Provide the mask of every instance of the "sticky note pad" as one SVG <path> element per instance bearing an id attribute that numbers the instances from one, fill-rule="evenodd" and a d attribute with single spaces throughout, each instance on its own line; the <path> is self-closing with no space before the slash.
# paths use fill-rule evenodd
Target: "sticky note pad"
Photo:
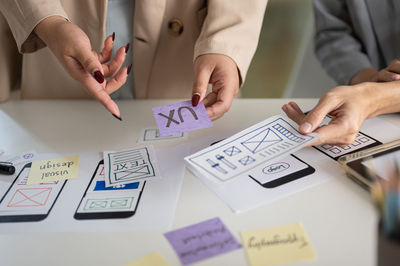
<path id="1" fill-rule="evenodd" d="M 80 156 L 73 156 L 71 157 L 67 157 L 37 161 L 33 162 L 30 170 L 27 182 L 28 185 L 32 185 L 36 184 L 45 183 L 69 179 L 73 179 L 78 177 L 79 164 Z"/>
<path id="2" fill-rule="evenodd" d="M 181 133 L 195 130 L 212 126 L 212 123 L 210 119 L 203 103 L 201 102 L 195 107 L 192 106 L 191 101 L 183 101 L 159 107 L 156 107 L 152 109 L 159 131 L 161 137 L 168 136 Z"/>
<path id="3" fill-rule="evenodd" d="M 188 264 L 209 258 L 214 256 L 241 248 L 241 246 L 219 218 L 214 218 L 209 220 L 166 233 L 165 236 L 173 247 L 183 264 Z"/>
<path id="4" fill-rule="evenodd" d="M 165 261 L 163 257 L 156 252 L 153 252 L 135 261 L 124 265 L 125 266 L 169 266 L 169 264 Z"/>
<path id="5" fill-rule="evenodd" d="M 295 224 L 287 225 L 257 230 L 253 230 L 241 232 L 244 247 L 249 261 L 252 266 L 265 265 L 273 265 L 285 263 L 292 263 L 306 260 L 315 259 L 316 255 L 306 234 L 301 224 L 297 223 Z"/>

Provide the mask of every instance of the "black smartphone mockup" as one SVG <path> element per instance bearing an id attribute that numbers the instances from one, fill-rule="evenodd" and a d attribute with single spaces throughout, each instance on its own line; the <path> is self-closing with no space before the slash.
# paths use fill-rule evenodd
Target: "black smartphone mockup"
<path id="1" fill-rule="evenodd" d="M 138 208 L 139 202 L 145 186 L 146 181 L 143 181 L 127 184 L 116 185 L 111 187 L 106 187 L 104 176 L 104 162 L 102 159 L 97 166 L 94 172 L 90 182 L 78 206 L 74 215 L 74 219 L 100 219 L 123 218 L 127 218 L 133 216 Z"/>
<path id="2" fill-rule="evenodd" d="M 31 162 L 24 166 L 6 192 L 0 200 L 0 222 L 26 222 L 39 221 L 43 220 L 48 216 L 52 209 L 67 181 L 58 181 L 33 185 L 27 185 L 27 182 L 31 166 Z"/>
<path id="3" fill-rule="evenodd" d="M 285 184 L 295 180 L 314 173 L 315 169 L 305 162 L 292 154 L 278 161 L 268 162 L 264 165 L 259 166 L 252 170 L 251 171 L 248 176 L 257 183 L 265 188 L 274 188 Z"/>

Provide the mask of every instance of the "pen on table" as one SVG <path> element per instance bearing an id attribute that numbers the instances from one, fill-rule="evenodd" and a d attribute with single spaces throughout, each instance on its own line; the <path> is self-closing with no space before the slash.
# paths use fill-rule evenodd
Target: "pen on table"
<path id="1" fill-rule="evenodd" d="M 11 175 L 15 173 L 15 167 L 11 164 L 13 163 L 4 162 L 0 162 L 0 174 L 9 175 Z"/>

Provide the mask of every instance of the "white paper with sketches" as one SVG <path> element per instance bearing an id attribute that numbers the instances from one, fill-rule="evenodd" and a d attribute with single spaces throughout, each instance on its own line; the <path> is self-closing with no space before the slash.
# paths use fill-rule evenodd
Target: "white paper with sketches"
<path id="1" fill-rule="evenodd" d="M 147 142 L 162 142 L 173 141 L 186 140 L 187 138 L 187 132 L 184 132 L 177 134 L 169 136 L 160 136 L 159 131 L 157 128 L 144 128 L 146 129 L 142 129 L 138 140 L 139 143 Z"/>
<path id="2" fill-rule="evenodd" d="M 303 135 L 298 130 L 298 125 L 283 116 L 278 115 L 269 118 L 234 135 L 212 146 L 198 152 L 185 158 L 185 162 L 187 166 L 192 172 L 198 176 L 204 176 L 218 183 L 223 183 L 230 181 L 254 168 L 271 160 L 275 160 L 288 155 L 302 148 L 319 137 L 318 134 Z"/>
<path id="3" fill-rule="evenodd" d="M 160 177 L 159 169 L 154 150 L 152 146 L 139 146 L 134 148 L 120 151 L 104 151 L 104 160 L 105 176 L 106 188 L 117 184 L 127 184 L 139 181 L 154 179 Z"/>

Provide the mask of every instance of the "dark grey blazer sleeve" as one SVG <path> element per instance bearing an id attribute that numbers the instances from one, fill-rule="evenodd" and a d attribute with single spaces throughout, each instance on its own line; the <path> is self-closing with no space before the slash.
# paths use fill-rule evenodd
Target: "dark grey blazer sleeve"
<path id="1" fill-rule="evenodd" d="M 372 67 L 371 63 L 368 57 L 363 51 L 363 46 L 355 35 L 353 27 L 350 17 L 351 15 L 344 0 L 314 0 L 314 10 L 316 30 L 315 37 L 315 52 L 323 67 L 327 73 L 341 85 L 347 85 L 354 75 L 363 69 Z M 358 1 L 361 3 L 364 1 Z"/>

